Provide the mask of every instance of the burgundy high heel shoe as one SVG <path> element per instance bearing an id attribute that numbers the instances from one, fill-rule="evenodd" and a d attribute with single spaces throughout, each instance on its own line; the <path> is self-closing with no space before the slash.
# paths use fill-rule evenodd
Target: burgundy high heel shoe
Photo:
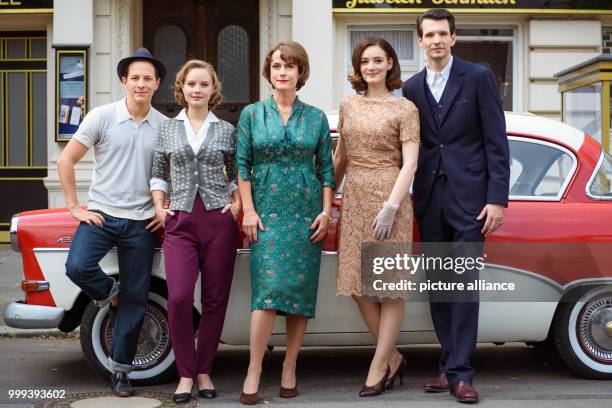
<path id="1" fill-rule="evenodd" d="M 399 384 L 403 386 L 403 371 L 406 370 L 407 364 L 407 363 L 404 357 L 402 355 L 402 359 L 396 371 L 390 376 L 389 377 L 385 383 L 385 390 L 389 390 L 394 388 L 395 381 L 396 377 L 400 376 L 399 377 Z"/>
<path id="2" fill-rule="evenodd" d="M 387 367 L 387 371 L 381 380 L 373 386 L 369 386 L 365 384 L 362 387 L 359 393 L 359 397 L 368 397 L 377 396 L 383 393 L 385 389 L 385 384 L 389 376 L 391 368 Z"/>

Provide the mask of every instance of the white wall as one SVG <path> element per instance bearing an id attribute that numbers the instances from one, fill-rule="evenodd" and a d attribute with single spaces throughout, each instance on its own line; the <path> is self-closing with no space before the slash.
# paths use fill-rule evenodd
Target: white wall
<path id="1" fill-rule="evenodd" d="M 559 119 L 561 112 L 561 97 L 554 74 L 596 56 L 601 52 L 602 32 L 601 22 L 596 20 L 530 20 L 528 28 L 528 59 L 529 69 L 528 92 L 528 110 L 537 114 Z"/>
<path id="2" fill-rule="evenodd" d="M 53 36 L 53 45 L 88 45 L 93 43 L 93 0 L 55 0 L 54 4 L 53 23 L 54 27 Z"/>
<path id="3" fill-rule="evenodd" d="M 310 65 L 310 76 L 306 84 L 299 92 L 300 98 L 305 102 L 325 110 L 333 109 L 333 48 L 334 41 L 332 8 L 329 0 L 293 0 L 292 39 L 303 45 L 308 53 Z"/>

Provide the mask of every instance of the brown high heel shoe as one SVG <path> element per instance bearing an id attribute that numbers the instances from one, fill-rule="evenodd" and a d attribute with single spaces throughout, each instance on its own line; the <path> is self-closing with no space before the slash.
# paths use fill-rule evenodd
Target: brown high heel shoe
<path id="1" fill-rule="evenodd" d="M 399 377 L 399 384 L 403 386 L 403 371 L 406 370 L 407 364 L 407 363 L 404 357 L 402 355 L 402 359 L 396 371 L 395 371 L 392 376 L 391 374 L 385 383 L 385 390 L 389 390 L 394 388 L 395 381 L 396 377 L 400 376 Z"/>
<path id="2" fill-rule="evenodd" d="M 359 397 L 366 397 L 377 396 L 383 393 L 385 389 L 385 384 L 390 373 L 390 369 L 391 368 L 387 367 L 387 371 L 381 380 L 373 386 L 369 386 L 365 384 L 362 387 L 359 393 Z"/>
<path id="3" fill-rule="evenodd" d="M 259 400 L 258 396 L 258 392 L 248 394 L 243 392 L 241 392 L 240 399 L 240 403 L 244 405 L 256 405 Z"/>
<path id="4" fill-rule="evenodd" d="M 297 396 L 298 392 L 297 381 L 296 384 L 293 388 L 286 388 L 281 385 L 279 389 L 279 397 L 282 398 L 293 398 Z"/>

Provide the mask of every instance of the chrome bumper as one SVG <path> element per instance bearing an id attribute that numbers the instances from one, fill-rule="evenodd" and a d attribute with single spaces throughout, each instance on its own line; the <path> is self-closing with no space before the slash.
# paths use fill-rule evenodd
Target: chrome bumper
<path id="1" fill-rule="evenodd" d="M 4 320 L 7 326 L 15 328 L 32 329 L 57 328 L 62 320 L 65 313 L 64 309 L 55 307 L 25 304 L 25 303 L 16 302 L 8 304 L 4 312 Z"/>

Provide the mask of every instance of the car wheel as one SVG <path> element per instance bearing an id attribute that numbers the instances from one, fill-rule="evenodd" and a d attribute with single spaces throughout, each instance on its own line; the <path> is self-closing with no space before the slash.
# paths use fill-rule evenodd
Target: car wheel
<path id="1" fill-rule="evenodd" d="M 568 366 L 581 376 L 594 379 L 612 379 L 612 291 L 610 287 L 599 287 L 586 292 L 575 302 L 562 303 L 553 325 L 553 332 L 558 353 Z"/>
<path id="2" fill-rule="evenodd" d="M 148 305 L 145 313 L 145 317 L 139 338 L 137 351 L 133 362 L 134 370 L 128 375 L 132 383 L 141 385 L 156 384 L 173 381 L 177 378 L 176 367 L 174 363 L 174 355 L 171 344 L 167 316 L 167 300 L 155 292 L 150 292 Z M 103 377 L 109 379 L 111 374 L 108 365 L 113 328 L 113 320 L 109 318 L 108 307 L 100 309 L 90 302 L 86 308 L 81 321 L 80 332 L 81 348 L 90 367 Z"/>

